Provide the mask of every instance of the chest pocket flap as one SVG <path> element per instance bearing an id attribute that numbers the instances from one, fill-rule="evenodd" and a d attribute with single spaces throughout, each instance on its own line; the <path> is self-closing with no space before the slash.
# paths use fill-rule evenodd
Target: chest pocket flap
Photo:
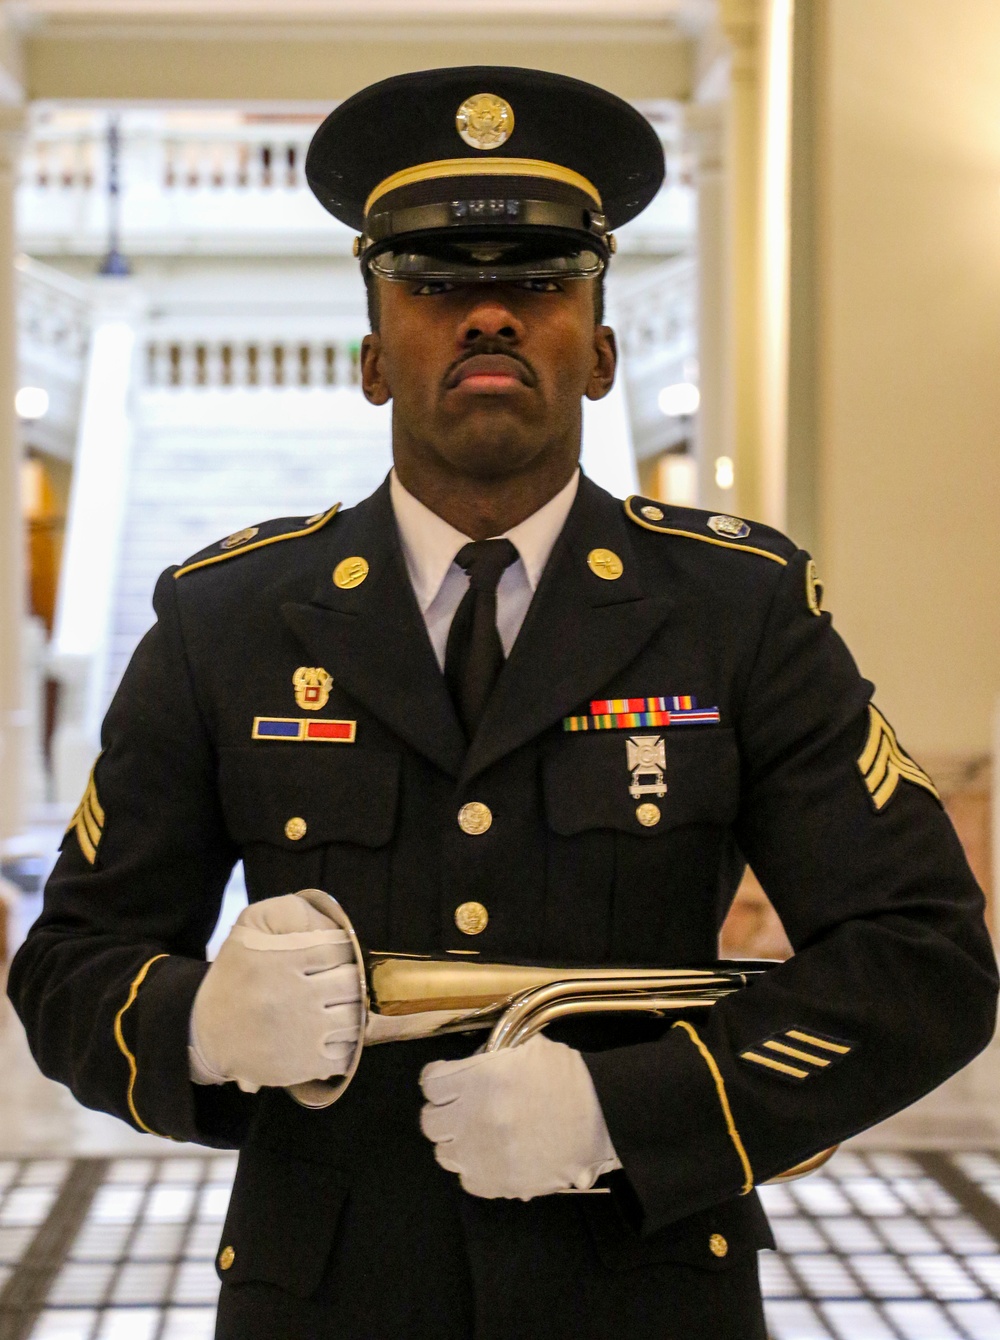
<path id="1" fill-rule="evenodd" d="M 591 829 L 611 829 L 653 838 L 668 830 L 687 824 L 727 825 L 736 818 L 739 800 L 739 758 L 732 728 L 675 727 L 658 731 L 654 728 L 586 733 L 569 732 L 556 741 L 542 763 L 546 814 L 552 830 L 566 837 Z"/>
<path id="2" fill-rule="evenodd" d="M 240 844 L 265 843 L 299 851 L 336 842 L 348 842 L 375 848 L 387 844 L 395 828 L 400 778 L 400 758 L 396 754 L 362 749 L 319 745 L 298 747 L 266 744 L 257 748 L 243 746 L 223 749 L 220 761 L 220 788 L 224 813 L 231 836 Z"/>

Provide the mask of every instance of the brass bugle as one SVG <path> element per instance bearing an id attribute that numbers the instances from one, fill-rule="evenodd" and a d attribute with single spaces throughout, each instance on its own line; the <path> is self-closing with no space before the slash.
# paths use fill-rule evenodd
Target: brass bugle
<path id="1" fill-rule="evenodd" d="M 298 894 L 347 934 L 359 980 L 362 1030 L 345 1075 L 291 1085 L 287 1091 L 302 1107 L 324 1108 L 334 1103 L 350 1084 L 366 1046 L 430 1037 L 446 1033 L 491 1029 L 484 1051 L 493 1052 L 517 1046 L 557 1021 L 596 1014 L 639 1014 L 654 1017 L 707 1008 L 748 984 L 774 965 L 768 961 L 736 961 L 707 968 L 555 967 L 497 963 L 363 950 L 347 914 L 331 895 L 311 888 Z M 836 1150 L 827 1149 L 770 1180 L 788 1181 L 820 1167 Z"/>

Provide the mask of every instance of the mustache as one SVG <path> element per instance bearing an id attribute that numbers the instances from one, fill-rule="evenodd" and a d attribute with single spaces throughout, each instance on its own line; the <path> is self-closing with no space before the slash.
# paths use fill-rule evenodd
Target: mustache
<path id="1" fill-rule="evenodd" d="M 522 355 L 512 350 L 502 342 L 487 339 L 478 342 L 467 350 L 448 367 L 442 379 L 442 389 L 448 389 L 455 384 L 460 368 L 472 358 L 487 355 L 501 355 L 518 363 L 526 373 L 525 382 L 530 387 L 535 387 L 538 382 L 537 373 L 531 363 Z"/>

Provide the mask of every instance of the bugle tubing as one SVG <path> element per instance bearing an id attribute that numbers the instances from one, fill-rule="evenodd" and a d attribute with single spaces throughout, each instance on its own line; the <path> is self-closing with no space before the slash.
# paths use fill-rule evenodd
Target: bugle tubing
<path id="1" fill-rule="evenodd" d="M 446 1033 L 491 1029 L 484 1051 L 493 1052 L 515 1047 L 557 1021 L 596 1014 L 640 1014 L 657 1018 L 707 1008 L 759 977 L 773 965 L 763 961 L 725 963 L 709 969 L 603 967 L 573 968 L 491 963 L 430 956 L 363 951 L 347 914 L 332 896 L 311 888 L 298 894 L 347 933 L 359 980 L 362 1028 L 347 1072 L 342 1076 L 292 1085 L 287 1091 L 302 1107 L 321 1109 L 330 1106 L 346 1091 L 366 1046 L 431 1037 Z M 821 1166 L 833 1155 L 836 1147 L 822 1151 L 769 1180 L 777 1182 L 794 1179 Z"/>

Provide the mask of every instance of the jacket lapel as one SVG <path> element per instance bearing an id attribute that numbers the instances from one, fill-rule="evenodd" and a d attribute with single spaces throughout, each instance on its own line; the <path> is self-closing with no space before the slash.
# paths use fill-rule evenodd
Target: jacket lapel
<path id="1" fill-rule="evenodd" d="M 411 746 L 453 777 L 458 775 L 467 746 L 426 631 L 405 565 L 386 482 L 369 498 L 343 516 L 343 523 L 333 527 L 329 561 L 310 603 L 287 603 L 281 607 L 286 622 L 341 686 Z M 358 554 L 370 565 L 366 579 L 353 589 L 341 590 L 332 581 L 332 571 L 340 560 Z"/>
<path id="2" fill-rule="evenodd" d="M 548 562 L 519 635 L 500 676 L 461 771 L 462 784 L 578 708 L 637 656 L 675 605 L 672 595 L 649 594 L 641 580 L 621 502 L 583 477 L 572 511 Z M 610 549 L 621 558 L 625 570 L 617 580 L 604 580 L 588 567 L 587 556 L 595 548 Z"/>

